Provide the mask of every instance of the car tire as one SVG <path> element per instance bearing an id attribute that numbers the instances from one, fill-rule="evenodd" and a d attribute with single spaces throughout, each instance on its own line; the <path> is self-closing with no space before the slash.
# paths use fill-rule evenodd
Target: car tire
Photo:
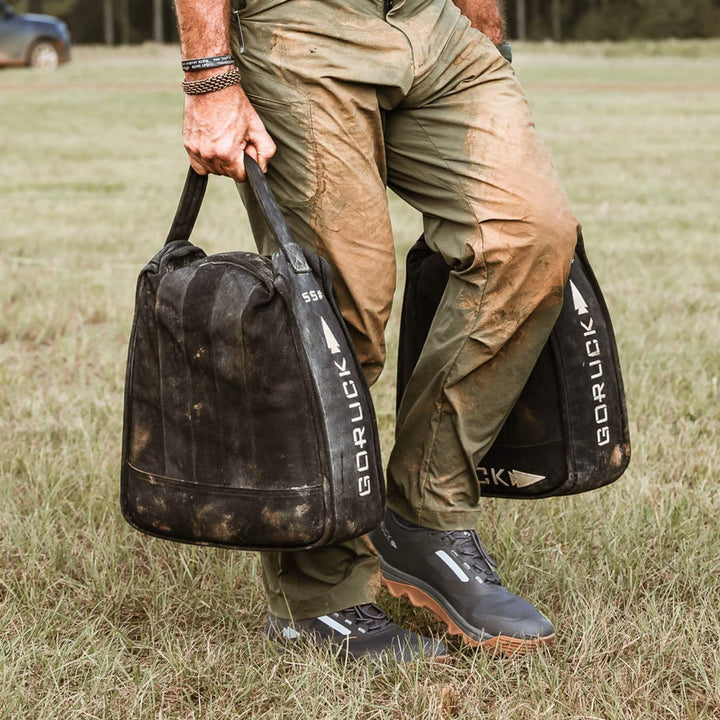
<path id="1" fill-rule="evenodd" d="M 28 55 L 28 65 L 35 68 L 45 70 L 53 70 L 57 68 L 60 62 L 60 55 L 57 46 L 52 42 L 48 40 L 39 40 L 34 43 L 30 49 Z"/>

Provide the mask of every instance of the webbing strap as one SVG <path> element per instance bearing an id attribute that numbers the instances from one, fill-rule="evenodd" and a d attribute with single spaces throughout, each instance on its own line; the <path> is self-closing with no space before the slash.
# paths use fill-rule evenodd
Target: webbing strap
<path id="1" fill-rule="evenodd" d="M 264 174 L 255 160 L 246 154 L 244 160 L 248 181 L 270 230 L 294 271 L 299 273 L 310 272 L 305 256 L 293 236 L 285 220 Z M 190 166 L 177 210 L 166 240 L 166 244 L 176 241 L 188 241 L 200 211 L 207 186 L 208 176 L 199 174 Z"/>

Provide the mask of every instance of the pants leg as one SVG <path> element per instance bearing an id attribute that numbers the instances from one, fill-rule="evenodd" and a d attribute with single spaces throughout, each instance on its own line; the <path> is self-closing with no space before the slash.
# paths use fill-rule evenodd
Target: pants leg
<path id="1" fill-rule="evenodd" d="M 287 17 L 282 7 L 243 18 L 246 49 L 241 58 L 244 88 L 279 150 L 269 165 L 268 179 L 282 207 L 284 215 L 298 241 L 325 257 L 332 265 L 336 295 L 369 383 L 376 381 L 385 360 L 384 333 L 395 289 L 395 255 L 385 187 L 385 165 L 381 115 L 374 82 L 350 82 L 353 73 L 363 73 L 362 64 L 342 54 L 353 46 L 351 40 L 375 43 L 384 57 L 408 52 L 402 37 L 395 37 L 390 48 L 377 32 L 387 30 L 378 13 L 370 17 L 346 7 L 317 3 L 300 18 Z M 300 552 L 262 552 L 262 574 L 271 612 L 285 618 L 304 619 L 374 600 L 379 584 L 378 560 L 367 538 L 359 538 L 339 545 Z M 248 188 L 240 186 L 260 252 L 268 254 L 276 249 Z M 350 24 L 347 40 L 328 45 L 328 28 L 338 27 L 338 13 Z M 347 68 L 348 78 L 338 77 L 343 67 Z M 407 66 L 407 58 L 395 63 L 398 67 Z M 289 12 L 293 3 L 285 3 Z"/>
<path id="2" fill-rule="evenodd" d="M 394 251 L 384 189 L 385 175 L 395 190 L 424 214 L 427 239 L 455 268 L 425 349 L 403 399 L 389 471 L 389 497 L 392 507 L 407 518 L 438 528 L 470 527 L 476 522 L 478 493 L 473 464 L 490 444 L 527 377 L 557 315 L 574 242 L 575 222 L 546 154 L 533 131 L 527 106 L 509 68 L 482 35 L 470 29 L 449 0 L 404 0 L 385 19 L 382 2 L 326 0 L 258 3 L 265 11 L 243 17 L 246 51 L 241 58 L 243 85 L 278 146 L 268 176 L 297 240 L 317 249 L 333 266 L 339 303 L 369 380 L 377 378 L 384 359 L 383 331 L 389 314 L 395 279 Z M 377 562 L 364 538 L 340 546 L 305 552 L 263 554 L 263 576 L 271 611 L 283 617 L 307 618 L 373 599 L 377 583 Z M 245 197 L 259 248 L 266 253 L 273 247 L 249 197 Z M 384 139 L 380 119 L 380 106 L 388 112 Z"/>
<path id="3" fill-rule="evenodd" d="M 426 239 L 431 248 L 441 252 L 453 270 L 418 363 L 402 399 L 388 474 L 388 503 L 394 511 L 421 525 L 449 530 L 475 527 L 478 519 L 479 488 L 475 467 L 490 447 L 524 385 L 558 315 L 576 240 L 577 224 L 548 155 L 534 129 L 528 106 L 510 65 L 499 56 L 494 46 L 460 17 L 441 57 L 387 119 L 386 140 L 389 185 L 403 198 L 423 213 Z"/>

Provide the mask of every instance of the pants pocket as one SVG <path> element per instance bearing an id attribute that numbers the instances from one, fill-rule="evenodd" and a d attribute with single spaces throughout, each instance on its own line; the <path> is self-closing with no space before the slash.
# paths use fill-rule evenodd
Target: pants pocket
<path id="1" fill-rule="evenodd" d="M 317 163 L 311 117 L 310 102 L 302 100 L 287 102 L 279 99 L 256 95 L 248 89 L 246 94 L 277 146 L 277 152 L 270 162 L 268 178 L 274 192 L 281 205 L 293 205 L 304 204 L 312 201 L 318 190 L 318 180 Z"/>

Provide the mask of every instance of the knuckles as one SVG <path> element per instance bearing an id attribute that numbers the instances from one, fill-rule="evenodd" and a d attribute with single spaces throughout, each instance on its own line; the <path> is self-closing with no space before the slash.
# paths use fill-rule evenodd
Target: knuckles
<path id="1" fill-rule="evenodd" d="M 186 115 L 182 138 L 185 149 L 189 156 L 191 164 L 196 171 L 229 176 L 239 182 L 245 181 L 246 177 L 243 160 L 243 154 L 248 144 L 254 150 L 253 154 L 263 158 L 262 165 L 266 167 L 267 161 L 275 155 L 277 148 L 271 137 L 267 133 L 261 121 L 257 117 L 257 122 L 251 122 L 243 128 L 245 132 L 227 131 L 227 126 L 218 133 L 218 128 L 200 124 L 189 119 Z"/>

